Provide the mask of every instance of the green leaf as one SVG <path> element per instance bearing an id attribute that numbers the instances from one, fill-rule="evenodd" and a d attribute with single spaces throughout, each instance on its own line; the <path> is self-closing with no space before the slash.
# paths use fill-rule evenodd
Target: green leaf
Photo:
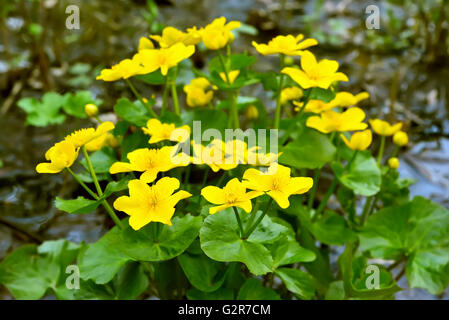
<path id="1" fill-rule="evenodd" d="M 55 202 L 55 206 L 60 210 L 72 214 L 87 214 L 92 212 L 96 210 L 101 203 L 101 201 L 92 200 L 79 196 L 78 198 L 70 200 L 66 200 L 56 197 Z"/>
<path id="2" fill-rule="evenodd" d="M 230 57 L 229 66 L 228 70 L 240 70 L 245 68 L 255 63 L 258 60 L 253 56 L 249 56 L 246 54 L 232 54 Z M 209 65 L 209 70 L 211 74 L 214 70 L 215 71 L 219 73 L 224 72 L 222 65 L 218 56 L 210 60 Z"/>
<path id="3" fill-rule="evenodd" d="M 411 288 L 417 287 L 426 289 L 433 294 L 439 294 L 449 285 L 449 210 L 442 207 L 422 197 L 415 197 L 413 200 L 401 205 L 386 208 L 370 216 L 360 235 L 360 243 L 362 250 L 370 252 L 371 256 L 386 259 L 398 259 L 407 258 L 406 274 Z"/>
<path id="4" fill-rule="evenodd" d="M 148 147 L 149 136 L 145 135 L 142 131 L 138 131 L 128 136 L 123 140 L 122 144 L 121 161 L 128 161 L 127 156 L 128 153 L 139 148 L 144 148 Z"/>
<path id="5" fill-rule="evenodd" d="M 89 155 L 90 161 L 91 159 L 92 166 L 96 174 L 108 173 L 110 168 L 117 160 L 115 152 L 112 148 L 106 147 Z M 89 169 L 86 159 L 82 159 L 80 162 L 86 170 L 90 170 Z"/>
<path id="6" fill-rule="evenodd" d="M 113 181 L 108 183 L 104 192 L 104 198 L 108 198 L 111 195 L 116 192 L 119 192 L 128 189 L 128 184 L 130 180 L 130 178 L 124 178 L 119 181 Z"/>
<path id="7" fill-rule="evenodd" d="M 26 123 L 35 126 L 39 127 L 43 127 L 54 124 L 59 124 L 63 123 L 66 119 L 64 115 L 59 112 L 63 104 L 64 98 L 60 94 L 53 92 L 47 92 L 42 98 L 42 103 L 33 98 L 24 98 L 18 101 L 18 106 L 26 112 L 27 116 Z"/>
<path id="8" fill-rule="evenodd" d="M 151 73 L 144 75 L 138 75 L 134 77 L 138 79 L 140 79 L 139 80 L 151 85 L 157 85 L 164 84 L 165 82 L 165 78 L 161 73 L 160 69 L 157 70 Z"/>
<path id="9" fill-rule="evenodd" d="M 193 254 L 186 252 L 178 257 L 178 260 L 189 282 L 196 288 L 204 292 L 212 292 L 221 287 L 225 279 L 226 274 L 225 264 L 212 260 L 202 253 L 200 254 Z"/>
<path id="10" fill-rule="evenodd" d="M 325 300 L 344 300 L 345 298 L 344 282 L 341 280 L 331 282 L 325 296 Z"/>
<path id="11" fill-rule="evenodd" d="M 273 257 L 273 268 L 275 269 L 279 267 L 284 265 L 293 264 L 299 262 L 308 262 L 315 261 L 316 257 L 315 253 L 300 246 L 296 240 L 292 240 L 288 241 L 286 238 L 282 238 L 271 248 L 271 252 Z"/>
<path id="12" fill-rule="evenodd" d="M 336 94 L 333 90 L 329 89 L 324 89 L 316 87 L 311 89 L 312 90 L 310 94 L 310 100 L 320 100 L 327 103 L 334 99 L 336 95 Z"/>
<path id="13" fill-rule="evenodd" d="M 297 269 L 284 268 L 280 268 L 275 271 L 275 273 L 284 283 L 289 291 L 290 291 L 302 299 L 308 300 L 312 298 L 315 292 L 315 288 L 312 277 L 308 274 L 302 271 Z"/>
<path id="14" fill-rule="evenodd" d="M 84 110 L 85 105 L 91 103 L 97 105 L 101 104 L 101 100 L 92 99 L 92 95 L 90 91 L 79 91 L 74 94 L 68 93 L 64 95 L 63 110 L 68 114 L 74 116 L 78 118 L 88 118 Z"/>
<path id="15" fill-rule="evenodd" d="M 247 266 L 251 273 L 258 275 L 266 274 L 272 270 L 273 262 L 270 252 L 263 244 L 266 243 L 272 243 L 289 230 L 285 227 L 272 222 L 267 215 L 262 222 L 250 236 L 248 239 L 241 239 L 239 235 L 239 229 L 234 215 L 231 208 L 209 216 L 206 218 L 200 231 L 200 237 L 201 247 L 207 256 L 214 260 L 225 262 L 242 262 Z M 247 219 L 248 215 L 244 215 L 242 220 L 244 224 Z"/>
<path id="16" fill-rule="evenodd" d="M 254 278 L 250 278 L 244 283 L 239 292 L 237 298 L 239 300 L 280 300 L 280 297 L 278 293 L 271 289 L 264 287 L 260 281 Z"/>
<path id="17" fill-rule="evenodd" d="M 151 117 L 148 112 L 147 108 L 143 104 L 139 102 L 134 103 L 125 98 L 120 98 L 114 107 L 114 111 L 118 116 L 127 121 L 139 127 L 146 126 L 147 122 Z"/>
<path id="18" fill-rule="evenodd" d="M 343 185 L 352 190 L 353 190 L 356 195 L 370 196 L 374 195 L 380 191 L 381 181 L 381 172 L 374 159 L 369 151 L 365 151 L 361 152 L 358 152 L 352 164 L 348 170 L 345 170 L 341 163 L 333 162 L 331 166 L 338 179 Z"/>
<path id="19" fill-rule="evenodd" d="M 213 292 L 203 292 L 197 289 L 190 289 L 187 293 L 187 298 L 190 300 L 233 300 L 234 298 L 234 294 L 232 289 L 228 288 L 221 288 Z"/>
<path id="20" fill-rule="evenodd" d="M 304 128 L 301 135 L 294 141 L 287 144 L 286 147 L 281 150 L 283 153 L 279 159 L 279 163 L 299 169 L 303 168 L 310 169 L 320 168 L 325 164 L 333 159 L 336 149 L 327 136 L 309 128 Z"/>
<path id="21" fill-rule="evenodd" d="M 169 260 L 183 253 L 190 245 L 197 236 L 201 225 L 201 217 L 194 217 L 190 215 L 186 215 L 183 217 L 173 217 L 172 222 L 173 226 L 163 225 L 157 239 L 154 238 L 156 223 L 151 223 L 137 231 L 133 230 L 127 223 L 127 219 L 121 221 L 126 227 L 121 231 L 117 226 L 112 229 L 96 243 L 88 246 L 87 250 L 80 255 L 80 270 L 83 279 L 87 280 L 92 279 L 98 284 L 103 284 L 110 281 L 118 271 L 126 262 L 131 260 L 148 261 L 162 261 Z"/>
<path id="22" fill-rule="evenodd" d="M 113 281 L 113 285 L 117 300 L 133 300 L 140 296 L 147 288 L 149 284 L 148 276 L 145 273 L 144 268 L 141 263 L 135 262 L 128 262 L 118 273 Z"/>
<path id="23" fill-rule="evenodd" d="M 199 109 L 191 111 L 183 112 L 181 118 L 183 123 L 188 125 L 193 129 L 194 128 L 193 123 L 195 121 L 199 121 L 200 127 L 201 130 L 197 132 L 203 132 L 208 129 L 214 129 L 218 130 L 223 134 L 225 129 L 227 128 L 228 118 L 227 114 L 221 110 L 211 109 Z M 195 140 L 195 135 L 191 137 Z"/>
<path id="24" fill-rule="evenodd" d="M 357 240 L 357 235 L 348 226 L 345 218 L 333 212 L 326 212 L 319 220 L 312 224 L 311 231 L 314 236 L 319 242 L 324 243 L 330 245 L 343 245 L 348 242 L 353 242 Z"/>

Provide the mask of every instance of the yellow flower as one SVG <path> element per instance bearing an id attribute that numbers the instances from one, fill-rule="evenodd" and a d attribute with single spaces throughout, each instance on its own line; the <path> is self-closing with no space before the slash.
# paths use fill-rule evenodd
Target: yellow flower
<path id="1" fill-rule="evenodd" d="M 245 113 L 248 120 L 253 120 L 258 118 L 259 116 L 259 112 L 256 106 L 252 105 L 251 105 L 246 109 L 246 113 Z"/>
<path id="2" fill-rule="evenodd" d="M 228 72 L 228 76 L 229 78 L 230 84 L 233 84 L 235 80 L 238 76 L 240 74 L 240 70 L 233 70 Z M 227 80 L 226 73 L 222 72 L 218 74 L 222 80 L 227 83 L 228 82 Z"/>
<path id="3" fill-rule="evenodd" d="M 77 159 L 79 150 L 71 143 L 67 141 L 63 141 L 56 144 L 46 152 L 45 157 L 51 163 L 41 163 L 36 166 L 36 171 L 39 173 L 52 173 L 50 174 L 58 173 L 65 169 L 73 165 L 74 161 Z"/>
<path id="4" fill-rule="evenodd" d="M 141 37 L 139 41 L 138 50 L 139 51 L 141 51 L 147 49 L 154 49 L 154 45 L 152 41 L 149 39 L 145 37 Z"/>
<path id="5" fill-rule="evenodd" d="M 110 169 L 110 173 L 113 174 L 136 171 L 139 172 L 144 172 L 139 179 L 147 183 L 151 183 L 156 179 L 159 172 L 165 172 L 179 166 L 184 166 L 188 164 L 188 162 L 178 163 L 174 157 L 175 149 L 170 146 L 166 146 L 160 149 L 151 149 L 145 148 L 141 149 L 137 149 L 127 154 L 127 157 L 130 162 L 129 163 L 121 162 L 117 162 L 112 165 Z"/>
<path id="6" fill-rule="evenodd" d="M 201 31 L 202 40 L 207 49 L 213 50 L 218 50 L 226 46 L 229 42 L 233 41 L 234 37 L 231 30 L 241 27 L 241 23 L 237 21 L 231 21 L 226 24 L 226 17 L 221 17 L 216 19 L 211 23 L 205 27 Z"/>
<path id="7" fill-rule="evenodd" d="M 282 153 L 282 152 L 275 154 L 277 153 L 263 153 L 258 151 L 260 147 L 253 147 L 248 150 L 247 162 L 246 163 L 251 165 L 258 166 L 270 166 L 272 163 L 277 162 L 278 159 Z"/>
<path id="8" fill-rule="evenodd" d="M 308 118 L 306 124 L 308 127 L 313 128 L 323 133 L 328 133 L 337 131 L 341 132 L 350 131 L 354 131 L 363 130 L 367 128 L 367 124 L 362 122 L 365 117 L 365 113 L 360 108 L 354 107 L 349 109 L 342 113 L 339 113 L 332 110 L 327 111 L 323 112 L 320 116 L 313 116 Z"/>
<path id="9" fill-rule="evenodd" d="M 296 56 L 304 54 L 304 49 L 317 45 L 318 41 L 314 39 L 304 39 L 304 35 L 300 34 L 295 37 L 292 35 L 283 36 L 281 35 L 274 38 L 267 43 L 269 44 L 258 44 L 253 40 L 252 44 L 260 54 L 265 55 L 280 54 L 284 54 L 290 56 Z"/>
<path id="10" fill-rule="evenodd" d="M 150 38 L 158 42 L 161 48 L 167 48 L 172 46 L 178 43 L 182 43 L 187 46 L 190 45 L 194 45 L 198 44 L 201 40 L 201 36 L 198 30 L 194 27 L 187 30 L 187 33 L 170 26 L 167 27 L 162 30 L 162 36 L 156 35 L 150 35 Z"/>
<path id="11" fill-rule="evenodd" d="M 97 106 L 94 104 L 90 103 L 85 105 L 84 110 L 87 116 L 89 117 L 93 117 L 97 116 L 99 111 Z"/>
<path id="12" fill-rule="evenodd" d="M 308 191 L 313 185 L 313 179 L 308 177 L 291 177 L 291 169 L 276 163 L 268 168 L 267 172 L 263 172 L 259 170 L 252 168 L 246 170 L 243 176 L 245 186 L 249 189 L 257 191 L 266 192 L 271 198 L 275 200 L 280 207 L 284 209 L 290 207 L 289 198 L 290 196 L 296 194 L 302 194 Z"/>
<path id="13" fill-rule="evenodd" d="M 136 75 L 143 74 L 147 73 L 141 65 L 137 62 L 133 59 L 133 60 L 129 59 L 125 59 L 113 66 L 109 69 L 103 69 L 100 74 L 96 79 L 106 81 L 115 81 L 119 79 L 128 79 L 128 78 Z"/>
<path id="14" fill-rule="evenodd" d="M 369 120 L 369 122 L 374 132 L 379 135 L 384 136 L 390 136 L 401 130 L 402 126 L 401 122 L 394 124 L 396 125 L 391 125 L 387 122 L 379 119 L 375 119 L 373 120 Z"/>
<path id="15" fill-rule="evenodd" d="M 320 113 L 333 109 L 333 106 L 329 103 L 319 100 L 309 100 L 304 110 L 305 112 Z M 304 102 L 300 102 L 294 101 L 293 103 L 296 107 L 295 106 L 295 111 L 300 111 L 304 105 Z"/>
<path id="16" fill-rule="evenodd" d="M 209 202 L 213 204 L 218 205 L 209 209 L 209 214 L 214 214 L 225 209 L 232 207 L 237 207 L 241 208 L 248 213 L 250 213 L 252 209 L 251 199 L 260 196 L 263 192 L 254 191 L 246 192 L 246 188 L 236 177 L 227 183 L 223 188 L 221 188 L 214 186 L 207 186 L 201 190 L 201 195 Z"/>
<path id="17" fill-rule="evenodd" d="M 206 89 L 211 87 L 210 83 L 207 79 L 203 77 L 199 77 L 191 80 L 189 84 L 184 86 L 184 91 L 187 96 L 187 102 L 188 106 L 192 107 L 201 106 L 207 105 L 213 98 L 213 90 L 206 91 Z"/>
<path id="18" fill-rule="evenodd" d="M 232 154 L 234 148 L 239 150 L 240 144 L 238 149 L 236 142 L 234 146 L 230 144 L 234 141 L 229 141 L 226 148 L 226 143 L 218 139 L 214 139 L 209 145 L 205 146 L 196 143 L 192 140 L 192 145 L 194 153 L 191 161 L 195 164 L 205 164 L 209 166 L 214 172 L 218 172 L 220 170 L 229 170 L 233 169 L 237 167 L 239 163 L 243 163 L 245 157 L 246 143 L 243 147 L 243 154 L 235 152 L 236 153 Z"/>
<path id="19" fill-rule="evenodd" d="M 65 140 L 73 144 L 75 148 L 79 148 L 101 137 L 114 129 L 114 124 L 111 122 L 105 122 L 100 124 L 97 129 L 91 128 L 86 128 L 76 131 L 65 138 Z"/>
<path id="20" fill-rule="evenodd" d="M 372 140 L 372 133 L 370 129 L 363 131 L 354 133 L 348 142 L 347 138 L 342 134 L 341 133 L 341 137 L 346 145 L 351 149 L 354 150 L 362 151 L 367 149 L 371 144 Z"/>
<path id="21" fill-rule="evenodd" d="M 393 139 L 394 144 L 395 144 L 402 147 L 403 146 L 407 145 L 409 140 L 408 137 L 407 133 L 403 131 L 399 131 L 394 134 Z"/>
<path id="22" fill-rule="evenodd" d="M 135 230 L 139 230 L 144 226 L 151 222 L 158 222 L 172 226 L 171 219 L 175 212 L 175 205 L 181 200 L 193 196 L 188 192 L 181 190 L 175 193 L 173 192 L 180 187 L 180 183 L 178 179 L 169 177 L 165 177 L 157 181 L 152 187 L 141 180 L 131 180 L 128 185 L 129 189 L 129 196 L 123 196 L 118 198 L 114 203 L 114 209 L 122 211 L 129 215 L 129 225 Z"/>
<path id="23" fill-rule="evenodd" d="M 400 164 L 398 158 L 394 157 L 388 160 L 388 164 L 391 169 L 398 169 L 398 168 Z"/>
<path id="24" fill-rule="evenodd" d="M 144 133 L 151 136 L 150 141 L 149 139 L 149 144 L 158 143 L 158 142 L 168 140 L 178 142 L 183 142 L 190 137 L 190 126 L 186 125 L 176 128 L 175 124 L 171 124 L 161 123 L 157 118 L 153 118 L 148 120 L 147 127 L 142 128 Z"/>
<path id="25" fill-rule="evenodd" d="M 348 77 L 344 74 L 340 72 L 337 72 L 339 65 L 337 61 L 324 59 L 318 62 L 313 54 L 306 50 L 301 57 L 301 64 L 302 70 L 290 67 L 284 68 L 281 72 L 288 75 L 304 89 L 315 87 L 319 87 L 327 90 L 334 81 L 349 81 Z"/>
<path id="26" fill-rule="evenodd" d="M 182 43 L 177 43 L 172 46 L 167 48 L 155 49 L 146 49 L 139 52 L 133 57 L 133 61 L 138 64 L 142 66 L 143 74 L 151 73 L 159 69 L 164 76 L 167 75 L 168 69 L 175 66 L 180 62 L 185 59 L 189 58 L 195 51 L 195 47 L 192 45 L 187 46 Z"/>
<path id="27" fill-rule="evenodd" d="M 289 101 L 294 100 L 301 99 L 299 98 L 303 97 L 303 91 L 298 87 L 288 87 L 281 90 L 281 104 L 283 105 Z"/>
<path id="28" fill-rule="evenodd" d="M 333 107 L 331 108 L 340 107 L 348 107 L 357 105 L 360 101 L 367 99 L 370 97 L 369 93 L 365 92 L 360 93 L 356 95 L 354 95 L 348 92 L 338 92 L 335 97 L 329 104 Z"/>

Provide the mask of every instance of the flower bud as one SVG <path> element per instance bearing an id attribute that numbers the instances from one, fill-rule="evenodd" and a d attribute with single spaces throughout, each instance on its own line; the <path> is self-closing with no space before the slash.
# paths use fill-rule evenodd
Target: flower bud
<path id="1" fill-rule="evenodd" d="M 94 104 L 90 103 L 85 105 L 84 110 L 87 116 L 89 117 L 93 117 L 97 116 L 99 111 L 97 106 Z"/>
<path id="2" fill-rule="evenodd" d="M 408 143 L 408 134 L 403 131 L 399 131 L 394 134 L 393 139 L 394 144 L 401 147 L 407 145 Z"/>
<path id="3" fill-rule="evenodd" d="M 391 169 L 398 169 L 400 163 L 399 162 L 398 158 L 394 157 L 388 160 L 388 164 Z"/>
<path id="4" fill-rule="evenodd" d="M 251 105 L 247 108 L 246 113 L 246 117 L 250 120 L 257 119 L 259 115 L 259 113 L 257 107 L 253 105 Z"/>

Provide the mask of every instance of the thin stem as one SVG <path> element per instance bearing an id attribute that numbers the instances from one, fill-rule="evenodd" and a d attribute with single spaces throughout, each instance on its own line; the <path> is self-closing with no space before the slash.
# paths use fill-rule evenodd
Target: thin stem
<path id="1" fill-rule="evenodd" d="M 255 206 L 254 206 L 252 211 L 251 211 L 249 220 L 246 222 L 246 226 L 243 235 L 246 235 L 249 229 L 252 225 L 257 214 L 258 210 L 260 206 L 260 201 L 257 197 Z"/>
<path id="2" fill-rule="evenodd" d="M 398 148 L 400 147 L 396 145 L 393 152 L 392 157 L 396 157 L 398 153 L 400 148 Z"/>
<path id="3" fill-rule="evenodd" d="M 177 68 L 176 68 L 174 72 L 174 76 L 171 82 L 171 93 L 173 101 L 174 111 L 176 115 L 180 115 L 180 110 L 177 92 L 176 86 Z"/>
<path id="4" fill-rule="evenodd" d="M 136 97 L 136 98 L 140 100 L 142 104 L 146 107 L 152 116 L 157 118 L 158 117 L 157 115 L 149 104 L 144 102 L 143 98 L 136 89 L 132 83 L 129 79 L 125 79 L 125 81 L 128 85 L 133 93 Z"/>
<path id="5" fill-rule="evenodd" d="M 229 126 L 234 128 L 238 128 L 240 127 L 237 106 L 237 99 L 238 95 L 234 94 L 235 93 L 231 92 L 229 94 L 230 109 L 229 122 Z M 227 84 L 231 85 L 231 83 L 228 72 L 228 69 L 224 60 L 223 56 L 219 50 L 218 54 L 219 60 L 224 73 Z"/>
<path id="6" fill-rule="evenodd" d="M 280 128 L 279 127 L 281 112 L 281 94 L 283 86 L 284 80 L 284 75 L 282 72 L 280 75 L 280 80 L 277 97 L 276 104 L 275 115 L 274 124 L 274 128 L 276 129 Z M 285 56 L 282 54 L 280 54 L 280 72 L 283 69 Z"/>
<path id="7" fill-rule="evenodd" d="M 165 113 L 167 104 L 167 100 L 169 88 L 169 83 L 168 76 L 165 76 L 165 81 L 163 93 L 163 97 L 161 111 L 161 115 L 163 115 Z"/>
<path id="8" fill-rule="evenodd" d="M 367 197 L 363 210 L 361 215 L 360 222 L 361 220 L 361 225 L 363 226 L 365 222 L 371 207 L 371 203 L 373 202 L 374 198 L 373 196 L 369 196 L 371 197 Z"/>
<path id="9" fill-rule="evenodd" d="M 301 111 L 299 111 L 297 116 L 299 117 L 304 111 L 310 99 L 311 94 L 313 90 L 313 88 L 310 88 L 308 91 L 306 96 L 305 97 L 302 108 L 299 110 Z"/>
<path id="10" fill-rule="evenodd" d="M 317 209 L 313 218 L 314 221 L 324 209 L 326 206 L 329 199 L 335 190 L 338 181 L 337 178 L 334 178 L 331 185 L 327 191 L 323 199 Z"/>
<path id="11" fill-rule="evenodd" d="M 74 178 L 89 194 L 90 195 L 96 200 L 100 199 L 99 198 L 76 174 L 69 168 L 66 168 L 66 169 Z"/>
<path id="12" fill-rule="evenodd" d="M 224 73 L 225 73 L 225 76 L 227 84 L 231 84 L 230 79 L 228 73 L 228 69 L 227 71 L 226 65 L 224 61 L 224 59 L 220 51 L 218 53 L 219 60 Z"/>
<path id="13" fill-rule="evenodd" d="M 240 235 L 242 238 L 243 234 L 243 226 L 240 218 L 239 213 L 236 207 L 233 207 L 234 212 L 236 217 L 237 222 L 239 226 L 240 231 Z"/>
<path id="14" fill-rule="evenodd" d="M 309 210 L 312 208 L 316 192 L 321 171 L 322 168 L 317 168 L 314 173 L 312 190 L 311 191 L 308 200 L 307 206 Z"/>
<path id="15" fill-rule="evenodd" d="M 244 239 L 248 239 L 249 237 L 252 233 L 257 227 L 261 222 L 267 213 L 271 206 L 273 201 L 273 200 L 270 196 L 270 199 L 264 211 L 259 217 L 256 221 L 249 229 L 245 234 L 244 237 Z"/>
<path id="16" fill-rule="evenodd" d="M 115 212 L 106 200 L 103 200 L 102 203 L 103 206 L 106 210 L 111 218 L 117 226 L 121 229 L 123 229 L 124 228 L 122 224 L 120 219 L 118 217 Z"/>
<path id="17" fill-rule="evenodd" d="M 381 136 L 381 143 L 378 155 L 377 164 L 380 168 L 381 164 L 383 155 L 385 146 L 385 136 Z"/>

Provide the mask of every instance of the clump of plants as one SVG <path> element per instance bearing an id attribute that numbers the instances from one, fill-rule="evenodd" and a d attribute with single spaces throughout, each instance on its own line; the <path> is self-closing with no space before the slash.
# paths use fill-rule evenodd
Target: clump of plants
<path id="1" fill-rule="evenodd" d="M 338 61 L 316 58 L 312 52 L 318 41 L 300 35 L 277 36 L 266 44 L 252 43 L 258 54 L 279 56 L 279 70 L 259 74 L 252 69 L 258 58 L 247 53 L 233 53 L 233 32 L 241 23 L 220 17 L 203 28 L 193 27 L 184 31 L 168 26 L 160 34 L 141 39 L 136 54 L 101 72 L 97 79 L 104 81 L 126 81 L 137 100 L 119 99 L 113 109 L 119 122 L 102 121 L 94 101 L 85 104 L 84 111 L 98 125 L 73 132 L 50 148 L 35 169 L 41 174 L 58 174 L 67 170 L 86 192 L 75 199 L 55 199 L 56 208 L 69 214 L 89 214 L 102 207 L 116 225 L 95 243 L 73 243 L 63 239 L 46 241 L 40 245 L 26 245 L 13 252 L 0 263 L 0 281 L 17 299 L 38 299 L 50 293 L 61 299 L 131 299 L 153 297 L 164 299 L 391 299 L 401 288 L 396 284 L 405 274 L 410 287 L 424 288 L 433 294 L 440 294 L 449 283 L 449 211 L 423 197 L 409 198 L 408 188 L 414 181 L 399 178 L 397 155 L 409 140 L 400 123 L 391 124 L 380 119 L 367 120 L 364 110 L 357 106 L 370 95 L 365 92 L 354 94 L 339 90 L 339 83 L 350 80 L 339 69 Z M 204 71 L 184 62 L 193 56 L 200 46 L 214 53 Z M 135 80 L 162 87 L 162 100 L 156 109 L 156 97 L 146 97 L 136 89 Z M 240 95 L 242 88 L 259 84 L 272 95 L 272 102 Z M 187 65 L 196 76 L 180 90 L 178 77 Z M 29 100 L 22 108 L 33 110 L 33 119 L 39 119 L 38 102 Z M 380 143 L 375 155 L 371 152 L 373 139 Z M 395 144 L 393 154 L 386 154 L 386 144 Z M 323 184 L 329 173 L 332 177 L 330 185 Z M 336 263 L 332 263 L 330 255 L 339 255 Z M 67 114 L 74 109 L 65 107 Z M 273 101 L 274 111 L 268 107 Z"/>

